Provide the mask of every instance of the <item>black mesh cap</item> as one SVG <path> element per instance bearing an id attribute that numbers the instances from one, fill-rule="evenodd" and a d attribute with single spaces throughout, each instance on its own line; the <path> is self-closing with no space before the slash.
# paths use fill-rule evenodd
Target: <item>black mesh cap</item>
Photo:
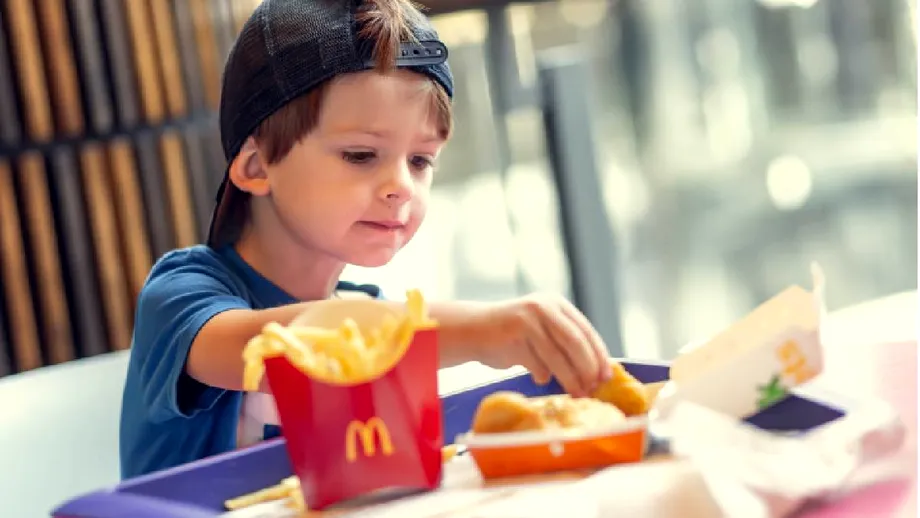
<path id="1" fill-rule="evenodd" d="M 244 25 L 230 53 L 224 69 L 219 115 L 222 146 L 228 165 L 236 157 L 245 141 L 264 120 L 291 101 L 307 93 L 322 83 L 338 75 L 372 69 L 375 65 L 372 54 L 373 42 L 364 41 L 360 36 L 355 14 L 361 7 L 363 0 L 263 0 Z M 407 17 L 415 41 L 402 43 L 395 66 L 424 74 L 439 83 L 451 98 L 453 93 L 453 80 L 447 61 L 448 51 L 425 16 Z M 207 241 L 210 246 L 221 245 L 228 221 L 241 211 L 246 195 L 229 182 L 226 172 L 217 194 L 217 205 L 213 212 Z"/>

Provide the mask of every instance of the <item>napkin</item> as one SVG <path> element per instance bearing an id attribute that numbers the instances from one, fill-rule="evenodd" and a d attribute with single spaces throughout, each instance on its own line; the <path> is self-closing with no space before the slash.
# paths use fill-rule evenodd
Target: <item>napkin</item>
<path id="1" fill-rule="evenodd" d="M 906 431 L 896 412 L 883 401 L 870 401 L 856 406 L 846 415 L 809 432 L 797 435 L 771 433 L 705 407 L 689 402 L 680 403 L 669 415 L 666 428 L 670 436 L 672 454 L 689 461 L 699 473 L 711 498 L 726 517 L 773 518 L 788 516 L 806 505 L 832 500 L 855 489 L 897 477 L 903 473 L 893 456 L 903 444 Z"/>

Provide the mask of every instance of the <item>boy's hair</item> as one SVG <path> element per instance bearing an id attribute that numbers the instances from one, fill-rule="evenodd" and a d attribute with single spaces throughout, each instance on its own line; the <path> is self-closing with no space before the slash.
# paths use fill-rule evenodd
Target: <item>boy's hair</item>
<path id="1" fill-rule="evenodd" d="M 409 0 L 353 0 L 358 4 L 357 8 L 352 7 L 356 31 L 357 45 L 369 51 L 373 61 L 359 69 L 345 63 L 346 72 L 372 69 L 386 73 L 400 66 L 423 74 L 427 81 L 425 93 L 429 98 L 440 136 L 447 139 L 452 131 L 452 78 L 445 62 L 447 50 L 437 39 L 437 35 L 418 8 Z M 325 93 L 339 72 L 304 90 L 263 118 L 250 132 L 268 164 L 278 163 L 287 155 L 296 143 L 308 135 L 317 124 Z M 225 178 L 212 221 L 208 241 L 211 246 L 234 243 L 238 239 L 249 218 L 250 196 L 237 189 Z M 442 48 L 433 55 L 442 58 L 438 61 L 411 63 L 397 63 L 401 56 L 406 56 L 405 44 L 422 45 L 433 41 Z M 349 0 L 311 0 L 303 3 L 283 0 L 273 2 L 289 9 L 298 9 L 305 4 L 314 4 L 310 9 L 337 9 L 330 6 L 333 1 L 349 4 Z M 224 123 L 225 118 L 235 122 L 240 116 L 227 114 L 235 108 L 222 96 L 221 119 L 222 134 L 227 132 Z M 221 135 L 229 161 L 234 159 L 242 143 L 239 137 L 228 145 L 228 139 Z M 228 83 L 229 68 L 234 57 L 232 51 L 224 79 L 224 94 L 231 87 Z M 263 0 L 261 9 L 271 12 L 270 0 Z M 332 13 L 320 12 L 319 17 L 341 16 L 341 12 Z M 318 63 L 317 65 L 340 68 L 342 63 Z M 308 56 L 300 66 L 310 66 L 313 56 Z M 419 33 L 427 40 L 419 43 Z M 280 16 L 279 12 L 261 16 Z M 431 53 L 422 46 L 422 54 Z M 311 21 L 315 25 L 325 20 Z M 322 52 L 328 52 L 324 43 Z M 234 132 L 239 133 L 239 129 L 231 127 Z M 224 189 L 235 192 L 223 193 Z"/>

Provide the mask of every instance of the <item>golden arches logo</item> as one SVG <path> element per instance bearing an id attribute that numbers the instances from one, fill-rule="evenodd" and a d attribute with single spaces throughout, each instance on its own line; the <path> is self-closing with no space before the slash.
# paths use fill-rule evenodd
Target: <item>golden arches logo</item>
<path id="1" fill-rule="evenodd" d="M 377 454 L 376 439 L 379 438 L 380 446 L 383 455 L 388 456 L 392 455 L 394 450 L 389 430 L 383 420 L 377 417 L 373 417 L 365 423 L 357 420 L 351 421 L 348 425 L 345 436 L 345 454 L 347 462 L 355 462 L 357 458 L 357 448 L 359 439 L 365 456 L 372 457 Z"/>
<path id="2" fill-rule="evenodd" d="M 776 353 L 779 360 L 782 366 L 783 374 L 794 379 L 797 384 L 804 383 L 817 375 L 814 369 L 808 364 L 808 360 L 798 343 L 793 340 L 789 340 L 777 348 Z"/>

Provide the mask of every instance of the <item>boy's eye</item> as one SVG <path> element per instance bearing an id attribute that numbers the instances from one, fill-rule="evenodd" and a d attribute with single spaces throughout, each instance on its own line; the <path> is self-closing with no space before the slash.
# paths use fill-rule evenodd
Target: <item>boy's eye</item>
<path id="1" fill-rule="evenodd" d="M 355 164 L 365 164 L 372 160 L 375 156 L 375 153 L 371 151 L 347 151 L 342 153 L 343 159 L 347 162 Z"/>
<path id="2" fill-rule="evenodd" d="M 433 159 L 423 156 L 415 156 L 410 159 L 410 166 L 418 170 L 423 170 L 434 167 L 434 163 Z"/>

